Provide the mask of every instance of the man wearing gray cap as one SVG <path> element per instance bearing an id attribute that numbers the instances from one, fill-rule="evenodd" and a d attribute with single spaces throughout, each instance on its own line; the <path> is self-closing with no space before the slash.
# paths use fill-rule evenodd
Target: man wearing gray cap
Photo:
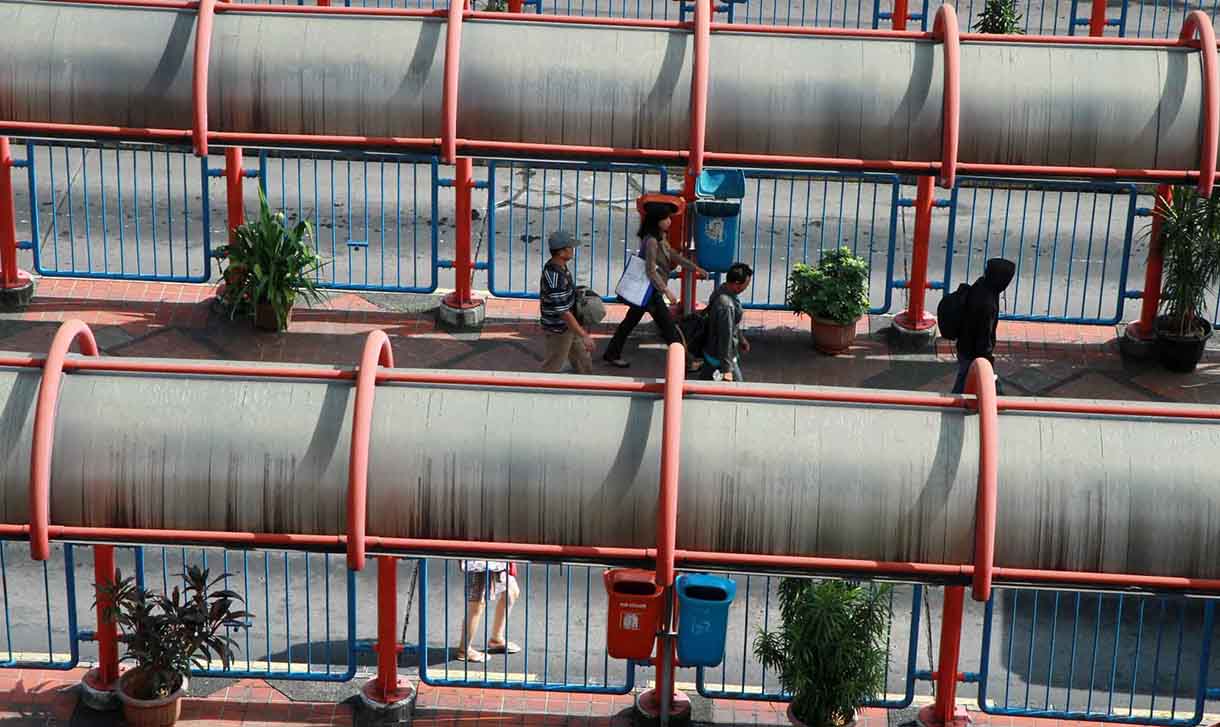
<path id="1" fill-rule="evenodd" d="M 560 230 L 549 235 L 548 244 L 551 256 L 542 269 L 540 292 L 541 325 L 545 333 L 545 352 L 542 371 L 557 374 L 562 368 L 564 361 L 569 361 L 576 372 L 582 374 L 592 374 L 591 353 L 594 347 L 593 339 L 576 318 L 575 311 L 576 289 L 567 264 L 573 257 L 576 241 L 570 233 Z"/>

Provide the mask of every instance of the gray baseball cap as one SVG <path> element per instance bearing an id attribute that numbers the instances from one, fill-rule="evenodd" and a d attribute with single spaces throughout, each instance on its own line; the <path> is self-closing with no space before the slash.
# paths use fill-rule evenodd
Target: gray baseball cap
<path id="1" fill-rule="evenodd" d="M 576 245 L 576 240 L 573 235 L 561 229 L 550 234 L 548 238 L 548 242 L 549 250 L 553 253 L 564 248 L 574 248 Z"/>

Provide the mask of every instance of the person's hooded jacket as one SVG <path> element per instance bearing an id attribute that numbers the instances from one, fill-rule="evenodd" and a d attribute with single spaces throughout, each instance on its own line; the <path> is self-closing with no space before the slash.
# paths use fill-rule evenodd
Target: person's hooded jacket
<path id="1" fill-rule="evenodd" d="M 994 258 L 987 261 L 983 274 L 971 287 L 967 297 L 961 331 L 956 344 L 959 359 L 970 360 L 981 357 L 993 361 L 1000 306 L 1000 295 L 1010 284 L 1015 274 L 1016 267 L 1014 262 L 1001 258 Z"/>

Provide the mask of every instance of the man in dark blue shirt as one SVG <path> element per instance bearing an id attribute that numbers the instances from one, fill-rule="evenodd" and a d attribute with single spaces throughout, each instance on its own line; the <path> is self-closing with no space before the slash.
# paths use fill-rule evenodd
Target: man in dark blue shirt
<path id="1" fill-rule="evenodd" d="M 594 346 L 592 337 L 581 325 L 575 315 L 575 286 L 567 264 L 573 256 L 576 241 L 570 233 L 560 230 L 551 234 L 547 240 L 551 256 L 543 268 L 540 286 L 540 320 L 545 339 L 545 351 L 542 371 L 556 374 L 561 371 L 564 361 L 569 361 L 577 373 L 592 374 L 591 352 Z"/>

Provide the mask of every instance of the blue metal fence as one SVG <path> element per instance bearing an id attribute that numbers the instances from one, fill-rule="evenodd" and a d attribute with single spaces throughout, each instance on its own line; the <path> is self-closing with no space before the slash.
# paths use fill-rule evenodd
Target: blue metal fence
<path id="1" fill-rule="evenodd" d="M 1214 602 L 1210 600 L 1117 594 L 1007 589 L 996 589 L 986 608 L 983 629 L 979 683 L 979 708 L 991 714 L 1157 725 L 1195 725 L 1202 720 L 1208 692 L 1210 656 L 1215 627 Z"/>
<path id="2" fill-rule="evenodd" d="M 781 577 L 722 574 L 738 581 L 737 597 L 730 612 L 725 661 L 717 668 L 697 668 L 696 684 L 699 695 L 710 698 L 779 701 L 790 701 L 790 695 L 784 692 L 775 673 L 769 673 L 755 658 L 752 646 L 759 631 L 776 627 L 778 620 L 778 587 Z M 890 620 L 886 640 L 887 655 L 886 680 L 882 694 L 868 706 L 899 709 L 909 706 L 914 698 L 923 586 L 894 586 L 889 595 Z"/>
<path id="3" fill-rule="evenodd" d="M 816 263 L 825 250 L 846 246 L 869 262 L 871 313 L 878 314 L 889 311 L 893 301 L 895 258 L 899 209 L 911 202 L 902 198 L 899 178 L 892 175 L 822 172 L 800 173 L 749 170 L 747 175 L 746 196 L 741 207 L 745 223 L 741 226 L 737 257 L 756 271 L 751 286 L 742 297 L 746 308 L 784 309 L 787 273 L 796 263 Z"/>
<path id="4" fill-rule="evenodd" d="M 1132 266 L 1131 255 L 1137 217 L 1148 213 L 1139 203 L 1139 190 L 1135 185 L 982 179 L 961 179 L 944 230 L 945 246 L 932 245 L 930 271 L 943 264 L 943 280 L 950 291 L 963 282 L 973 282 L 980 274 L 987 258 L 1005 257 L 1017 262 L 1017 275 L 1002 299 L 1002 318 L 1013 320 L 1097 324 L 1112 324 L 1121 321 Z"/>
<path id="5" fill-rule="evenodd" d="M 204 282 L 210 277 L 210 210 L 207 202 L 208 160 L 194 158 L 190 153 L 149 147 L 41 142 L 25 144 L 26 158 L 15 163 L 27 171 L 29 219 L 18 221 L 21 248 L 32 250 L 34 270 L 43 276 L 182 282 Z"/>
<path id="6" fill-rule="evenodd" d="M 438 165 L 436 159 L 377 154 L 336 155 L 307 155 L 295 152 L 292 156 L 262 152 L 260 156 L 260 179 L 272 208 L 283 210 L 290 222 L 305 219 L 313 225 L 315 249 L 326 263 L 316 276 L 320 287 L 336 289 L 428 293 L 437 289 L 440 246 L 440 222 L 438 216 Z"/>
<path id="7" fill-rule="evenodd" d="M 72 544 L 52 544 L 51 559 L 36 564 L 30 560 L 28 542 L 0 541 L 0 594 L 4 611 L 3 631 L 0 635 L 0 668 L 36 668 L 65 670 L 75 668 L 79 661 L 74 551 Z"/>
<path id="8" fill-rule="evenodd" d="M 520 596 L 506 618 L 504 638 L 521 646 L 519 654 L 489 654 L 482 664 L 457 660 L 464 624 L 473 611 L 466 595 L 467 573 L 462 570 L 461 561 L 445 559 L 419 560 L 419 671 L 421 682 L 434 685 L 593 693 L 626 694 L 634 688 L 635 672 L 632 663 L 611 659 L 606 651 L 605 594 L 600 567 L 585 565 L 517 563 Z M 492 632 L 496 599 L 490 591 L 490 578 L 482 581 L 486 609 L 474 615 L 470 645 L 482 650 L 496 635 Z M 534 626 L 541 615 L 542 629 Z"/>
<path id="9" fill-rule="evenodd" d="M 587 164 L 497 162 L 488 166 L 488 213 L 485 251 L 478 251 L 476 257 L 487 270 L 490 292 L 501 297 L 537 297 L 541 268 L 549 256 L 544 240 L 557 229 L 569 230 L 579 242 L 571 266 L 576 283 L 591 286 L 609 300 L 627 259 L 638 248 L 636 199 L 641 193 L 665 191 L 668 178 L 666 169 L 658 166 Z"/>
<path id="10" fill-rule="evenodd" d="M 357 666 L 356 609 L 356 573 L 347 569 L 344 557 L 335 555 L 260 551 L 234 551 L 206 548 L 146 547 L 125 549 L 132 561 L 129 572 L 120 561 L 118 569 L 136 574 L 137 582 L 155 591 L 167 593 L 177 585 L 188 565 L 210 568 L 213 577 L 229 574 L 222 585 L 240 595 L 252 617 L 246 627 L 230 634 L 241 648 L 228 669 L 211 660 L 207 669 L 194 669 L 194 675 L 234 678 L 253 677 L 265 679 L 344 682 L 354 677 Z"/>

